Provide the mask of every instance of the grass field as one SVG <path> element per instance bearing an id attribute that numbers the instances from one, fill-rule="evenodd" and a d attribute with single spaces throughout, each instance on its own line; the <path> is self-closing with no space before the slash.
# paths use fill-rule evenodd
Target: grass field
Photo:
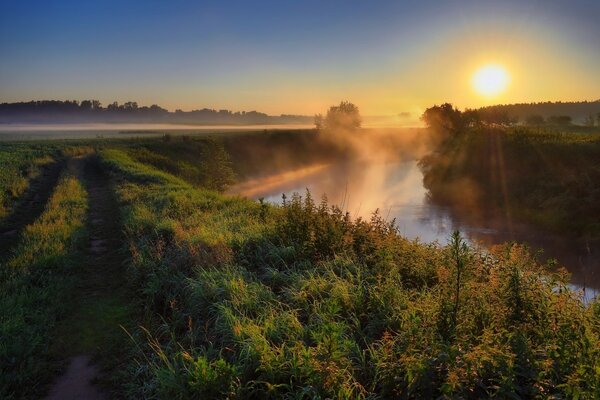
<path id="1" fill-rule="evenodd" d="M 75 176 L 66 173 L 61 178 L 43 213 L 37 221 L 24 229 L 19 242 L 12 252 L 0 266 L 0 310 L 1 316 L 0 335 L 3 339 L 0 348 L 0 398 L 22 398 L 39 394 L 57 371 L 57 354 L 51 354 L 49 346 L 56 324 L 70 311 L 69 294 L 73 289 L 73 270 L 79 267 L 77 246 L 81 244 L 86 234 L 84 223 L 87 206 L 87 194 Z"/>
<path id="2" fill-rule="evenodd" d="M 205 138 L 89 142 L 90 148 L 73 147 L 60 153 L 75 166 L 63 175 L 42 215 L 23 231 L 20 241 L 2 266 L 1 333 L 12 340 L 2 342 L 0 392 L 3 397 L 24 398 L 44 391 L 60 363 L 55 352 L 67 343 L 94 354 L 105 370 L 102 380 L 113 398 L 290 398 L 596 398 L 600 393 L 600 303 L 582 304 L 578 294 L 569 289 L 567 275 L 539 262 L 522 245 L 508 244 L 484 250 L 469 247 L 457 232 L 445 246 L 410 241 L 399 235 L 394 225 L 375 213 L 370 220 L 356 219 L 307 193 L 287 198 L 282 207 L 218 193 L 238 175 L 246 146 Z M 84 166 L 97 165 L 100 174 L 109 174 L 102 190 L 111 190 L 116 202 L 97 216 L 99 202 L 111 198 L 98 196 L 98 187 Z M 109 243 L 119 251 L 98 254 L 80 244 L 87 237 L 115 238 Z M 583 136 L 566 147 L 593 158 L 594 138 Z M 536 135 L 538 146 L 557 146 L 557 155 L 567 139 Z M 110 225 L 94 229 L 93 220 L 110 218 Z M 104 291 L 98 301 L 85 300 L 96 290 Z M 312 153 L 309 144 L 299 155 Z"/>

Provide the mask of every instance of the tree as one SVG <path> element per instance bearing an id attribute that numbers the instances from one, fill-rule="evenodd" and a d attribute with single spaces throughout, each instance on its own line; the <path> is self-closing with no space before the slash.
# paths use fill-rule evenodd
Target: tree
<path id="1" fill-rule="evenodd" d="M 98 100 L 91 100 L 93 110 L 97 110 L 102 109 L 102 106 L 100 101 Z"/>
<path id="2" fill-rule="evenodd" d="M 129 101 L 129 102 L 124 103 L 122 107 L 125 110 L 135 110 L 139 107 L 138 106 L 137 102 L 133 102 Z"/>
<path id="3" fill-rule="evenodd" d="M 228 186 L 234 183 L 236 178 L 230 156 L 221 142 L 214 139 L 207 139 L 201 149 L 200 157 L 202 161 L 200 171 L 202 179 L 202 185 L 210 189 L 221 191 L 225 190 Z"/>
<path id="4" fill-rule="evenodd" d="M 315 114 L 314 119 L 314 123 L 317 130 L 319 130 L 323 128 L 324 124 L 324 119 L 322 115 L 322 114 L 318 113 L 320 114 Z"/>
<path id="5" fill-rule="evenodd" d="M 474 109 L 465 109 L 462 113 L 462 123 L 464 126 L 473 127 L 479 126 L 481 123 L 481 116 L 479 111 Z"/>
<path id="6" fill-rule="evenodd" d="M 435 105 L 425 110 L 421 118 L 424 123 L 438 133 L 450 133 L 455 134 L 461 131 L 464 126 L 464 121 L 462 117 L 462 113 L 451 104 L 449 103 L 445 103 L 439 106 Z"/>
<path id="7" fill-rule="evenodd" d="M 358 107 L 352 103 L 347 101 L 341 101 L 339 106 L 331 106 L 328 111 L 325 118 L 321 122 L 321 126 L 327 130 L 342 130 L 349 131 L 358 129 L 361 125 L 361 119 Z"/>
<path id="8" fill-rule="evenodd" d="M 92 104 L 91 100 L 82 100 L 80 104 L 80 109 L 85 110 L 91 110 L 92 108 Z"/>

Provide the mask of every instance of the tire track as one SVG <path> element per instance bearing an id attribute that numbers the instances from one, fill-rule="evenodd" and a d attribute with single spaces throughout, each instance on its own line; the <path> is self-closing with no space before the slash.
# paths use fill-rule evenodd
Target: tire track
<path id="1" fill-rule="evenodd" d="M 109 177 L 102 169 L 96 157 L 92 155 L 74 160 L 78 174 L 87 190 L 89 206 L 87 220 L 89 238 L 77 276 L 77 286 L 73 294 L 74 310 L 64 322 L 55 339 L 55 345 L 58 352 L 68 358 L 69 366 L 65 372 L 54 384 L 47 399 L 104 399 L 109 397 L 105 389 L 97 385 L 98 381 L 109 384 L 110 377 L 102 373 L 111 369 L 123 355 L 123 343 L 127 340 L 121 328 L 131 320 L 124 269 L 124 257 L 121 251 L 124 240 L 118 215 L 119 209 Z"/>

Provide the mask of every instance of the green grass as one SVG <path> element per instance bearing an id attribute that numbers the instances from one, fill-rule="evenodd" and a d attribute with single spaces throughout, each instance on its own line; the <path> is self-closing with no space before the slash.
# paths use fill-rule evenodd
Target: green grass
<path id="1" fill-rule="evenodd" d="M 600 302 L 582 303 L 579 294 L 568 289 L 568 275 L 541 263 L 522 246 L 509 243 L 482 251 L 468 247 L 457 233 L 446 246 L 410 241 L 399 235 L 396 228 L 376 213 L 370 220 L 357 220 L 322 201 L 295 195 L 279 207 L 219 193 L 231 172 L 243 164 L 250 138 L 235 146 L 233 138 L 223 146 L 211 140 L 176 141 L 138 140 L 96 142 L 101 167 L 112 175 L 120 216 L 113 222 L 123 231 L 125 255 L 115 252 L 98 261 L 92 253 L 83 259 L 77 245 L 90 229 L 84 223 L 88 199 L 83 185 L 71 175 L 63 176 L 41 218 L 25 230 L 12 258 L 0 270 L 0 337 L 9 339 L 0 341 L 0 398 L 37 396 L 55 371 L 56 353 L 70 355 L 69 350 L 96 354 L 114 386 L 110 395 L 127 398 L 159 399 L 331 398 L 596 398 L 600 396 Z M 592 135 L 512 131 L 488 138 L 469 136 L 447 145 L 443 167 L 437 170 L 444 178 L 459 179 L 467 165 L 484 178 L 490 173 L 465 156 L 489 148 L 495 156 L 501 148 L 507 172 L 521 167 L 532 173 L 509 177 L 511 184 L 535 177 L 528 189 L 510 196 L 511 204 L 520 194 L 551 197 L 555 203 L 564 201 L 554 182 L 558 175 L 563 188 L 593 176 L 598 140 Z M 91 151 L 80 142 L 71 144 L 61 154 L 74 156 Z M 309 142 L 294 136 L 291 147 L 302 142 L 302 155 L 311 151 Z M 555 169 L 547 175 L 537 167 L 543 158 Z M 284 136 L 269 137 L 283 147 Z M 278 162 L 267 160 L 266 168 L 276 168 Z M 223 149 L 233 150 L 232 163 Z M 76 262 L 85 262 L 85 268 L 76 268 Z M 103 295 L 93 295 L 100 286 Z"/>
<path id="2" fill-rule="evenodd" d="M 15 203 L 23 194 L 29 186 L 30 181 L 38 175 L 41 167 L 54 161 L 55 153 L 54 149 L 49 148 L 45 146 L 7 143 L 0 143 L 0 220 L 8 215 L 12 210 Z"/>
<path id="3" fill-rule="evenodd" d="M 466 211 L 465 216 L 486 218 L 486 214 L 499 213 L 512 216 L 515 221 L 527 222 L 553 232 L 582 237 L 597 238 L 600 234 L 600 188 L 600 133 L 571 133 L 540 130 L 533 128 L 508 128 L 504 129 L 470 130 L 444 143 L 435 153 L 420 162 L 424 172 L 424 183 L 435 202 L 448 203 Z"/>
<path id="4" fill-rule="evenodd" d="M 120 181 L 117 187 L 131 254 L 129 273 L 144 312 L 139 323 L 146 328 L 131 333 L 136 350 L 127 370 L 126 396 L 137 398 L 430 398 L 442 396 L 462 398 L 598 397 L 600 390 L 600 310 L 596 302 L 585 307 L 567 286 L 568 276 L 551 272 L 519 245 L 506 245 L 484 252 L 467 247 L 457 235 L 446 248 L 404 240 L 393 227 L 376 214 L 371 221 L 354 220 L 326 203 L 315 204 L 309 196 L 290 198 L 283 207 L 273 207 L 192 187 L 158 170 L 128 158 L 122 152 L 105 151 L 100 155 Z"/>
<path id="5" fill-rule="evenodd" d="M 24 398 L 37 394 L 52 377 L 56 368 L 49 350 L 53 331 L 58 321 L 69 309 L 68 294 L 74 284 L 71 276 L 78 260 L 77 247 L 85 236 L 85 215 L 87 208 L 87 195 L 81 183 L 74 177 L 67 174 L 61 178 L 43 213 L 35 223 L 26 227 L 12 256 L 1 266 L 0 293 L 0 335 L 3 339 L 0 345 L 0 398 Z"/>

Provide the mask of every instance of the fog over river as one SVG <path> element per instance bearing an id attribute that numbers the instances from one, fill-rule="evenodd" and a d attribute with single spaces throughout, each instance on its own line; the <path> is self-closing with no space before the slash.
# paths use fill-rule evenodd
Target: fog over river
<path id="1" fill-rule="evenodd" d="M 543 257 L 555 258 L 571 272 L 573 285 L 579 289 L 586 288 L 584 296 L 588 299 L 598 293 L 600 286 L 600 247 L 597 243 L 586 243 L 566 238 L 543 234 L 529 226 L 512 221 L 507 217 L 479 220 L 464 217 L 469 214 L 462 210 L 460 214 L 451 208 L 435 204 L 429 199 L 427 190 L 423 185 L 423 175 L 416 161 L 376 162 L 372 161 L 313 165 L 308 167 L 243 182 L 231 188 L 229 192 L 256 199 L 263 198 L 270 203 L 281 203 L 283 194 L 289 197 L 295 192 L 304 195 L 308 188 L 316 202 L 325 194 L 329 203 L 337 205 L 355 217 L 368 218 L 377 209 L 386 220 L 394 219 L 401 234 L 408 238 L 428 242 L 436 241 L 440 244 L 446 244 L 452 232 L 457 229 L 473 243 L 487 246 L 513 240 L 527 243 L 534 249 L 544 248 Z"/>

